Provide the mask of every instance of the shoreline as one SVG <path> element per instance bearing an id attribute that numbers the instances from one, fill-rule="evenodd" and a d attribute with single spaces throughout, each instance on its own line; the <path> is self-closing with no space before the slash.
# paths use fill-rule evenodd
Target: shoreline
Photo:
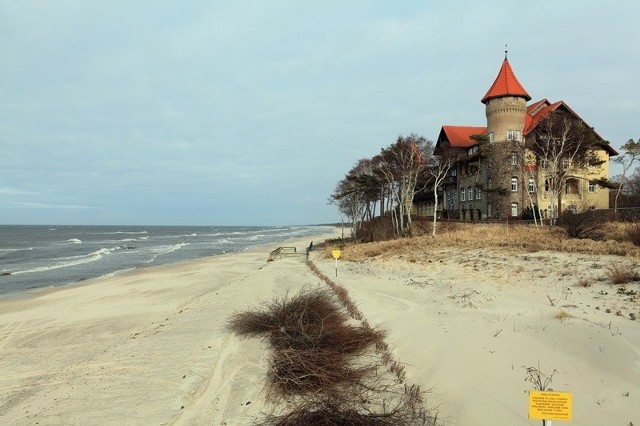
<path id="1" fill-rule="evenodd" d="M 275 246 L 285 244 L 301 242 L 307 239 L 313 239 L 318 238 L 322 239 L 335 238 L 339 238 L 340 227 L 333 225 L 311 225 L 309 226 L 328 227 L 334 227 L 334 233 L 328 234 L 326 233 L 304 237 L 295 237 L 279 242 L 261 243 L 253 245 L 237 251 L 228 252 L 187 259 L 165 263 L 148 265 L 141 265 L 131 268 L 110 272 L 101 276 L 86 278 L 61 284 L 56 284 L 45 287 L 41 287 L 29 288 L 18 291 L 7 293 L 0 293 L 0 302 L 7 300 L 17 300 L 32 297 L 36 297 L 41 293 L 46 293 L 50 292 L 78 286 L 89 285 L 96 282 L 116 277 L 124 276 L 128 274 L 160 267 L 185 264 L 191 262 L 196 262 L 205 259 L 238 254 L 257 250 L 261 250 L 265 247 Z"/>
<path id="2" fill-rule="evenodd" d="M 142 269 L 119 276 L 51 289 L 16 300 L 0 300 L 0 369 L 6 373 L 0 378 L 0 419 L 9 424 L 221 424 L 229 419 L 230 424 L 247 424 L 258 417 L 263 407 L 260 380 L 264 380 L 265 349 L 260 341 L 242 341 L 226 331 L 226 322 L 230 315 L 255 303 L 317 282 L 304 263 L 304 255 L 268 262 L 268 252 L 284 244 L 298 246 L 303 254 L 310 240 L 319 241 L 334 237 L 335 233 L 287 240 L 259 246 L 247 251 Z M 232 395 L 253 404 L 228 403 Z"/>
<path id="3" fill-rule="evenodd" d="M 275 408 L 267 402 L 266 383 L 270 353 L 269 343 L 257 338 L 239 338 L 225 328 L 231 314 L 257 308 L 285 294 L 324 285 L 304 262 L 304 250 L 317 236 L 260 246 L 250 251 L 198 259 L 179 264 L 163 265 L 15 301 L 0 301 L 0 368 L 7 373 L 0 377 L 0 417 L 8 424 L 105 424 L 242 425 L 255 423 Z M 346 290 L 367 321 L 388 331 L 386 340 L 396 359 L 405 366 L 408 383 L 416 383 L 426 390 L 426 408 L 435 408 L 445 425 L 494 424 L 528 425 L 535 422 L 527 419 L 527 389 L 524 367 L 539 367 L 545 374 L 557 370 L 552 383 L 553 390 L 573 392 L 575 424 L 640 424 L 637 408 L 640 401 L 640 323 L 629 318 L 629 312 L 637 312 L 640 302 L 616 291 L 618 287 L 604 281 L 611 257 L 547 252 L 513 254 L 494 250 L 437 249 L 430 253 L 431 263 L 414 263 L 400 256 L 356 262 L 339 261 L 337 278 L 334 261 L 315 251 L 311 257 L 317 268 Z M 270 250 L 282 245 L 296 245 L 301 256 L 267 261 Z M 636 283 L 626 288 L 638 290 Z"/>

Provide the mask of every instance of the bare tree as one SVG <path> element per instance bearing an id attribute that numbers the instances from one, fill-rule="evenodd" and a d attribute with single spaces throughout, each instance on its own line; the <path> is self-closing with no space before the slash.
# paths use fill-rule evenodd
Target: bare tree
<path id="1" fill-rule="evenodd" d="M 597 155 L 595 149 L 603 142 L 592 129 L 585 126 L 583 122 L 565 112 L 555 111 L 546 118 L 544 122 L 536 128 L 535 137 L 531 139 L 531 147 L 541 160 L 542 166 L 541 171 L 545 179 L 545 188 L 550 194 L 550 216 L 551 224 L 554 225 L 560 211 L 562 189 L 568 177 L 572 177 L 575 171 L 598 166 L 603 162 Z"/>
<path id="2" fill-rule="evenodd" d="M 640 137 L 637 142 L 630 138 L 621 148 L 626 153 L 612 160 L 622 166 L 622 173 L 618 179 L 618 186 L 614 201 L 614 211 L 617 215 L 618 201 L 621 191 L 627 180 L 627 174 L 633 164 L 640 155 Z"/>
<path id="3" fill-rule="evenodd" d="M 337 205 L 340 212 L 350 219 L 352 226 L 352 235 L 356 235 L 363 221 L 371 221 L 375 215 L 376 207 L 381 190 L 381 182 L 374 172 L 371 160 L 365 159 L 361 159 L 338 184 L 334 192 L 330 198 L 330 202 Z"/>
<path id="4" fill-rule="evenodd" d="M 399 136 L 396 143 L 382 149 L 380 154 L 373 159 L 374 164 L 387 185 L 395 205 L 391 212 L 397 235 L 402 236 L 411 234 L 411 209 L 418 179 L 425 165 L 424 154 L 427 141 L 424 137 L 413 135 L 406 137 Z"/>
<path id="5" fill-rule="evenodd" d="M 425 174 L 427 178 L 426 187 L 430 187 L 433 192 L 434 200 L 434 210 L 432 228 L 432 237 L 436 236 L 438 203 L 438 189 L 441 188 L 451 169 L 455 166 L 458 159 L 458 151 L 451 148 L 440 148 L 437 154 L 433 152 L 431 141 L 426 144 Z"/>

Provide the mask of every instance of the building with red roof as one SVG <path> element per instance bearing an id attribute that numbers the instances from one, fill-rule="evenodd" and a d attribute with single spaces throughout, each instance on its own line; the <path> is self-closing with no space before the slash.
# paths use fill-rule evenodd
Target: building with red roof
<path id="1" fill-rule="evenodd" d="M 599 179 L 609 177 L 609 159 L 618 153 L 574 111 L 563 101 L 553 102 L 543 99 L 528 105 L 531 97 L 517 78 L 506 56 L 495 79 L 481 100 L 485 106 L 486 126 L 466 126 L 444 125 L 439 132 L 434 153 L 440 156 L 455 156 L 455 162 L 441 190 L 442 198 L 439 203 L 442 209 L 438 214 L 464 220 L 523 218 L 535 212 L 542 218 L 555 218 L 559 212 L 567 210 L 578 211 L 593 209 L 608 208 L 608 189 L 597 185 Z M 415 210 L 419 213 L 433 215 L 433 200 L 417 197 L 421 205 Z"/>

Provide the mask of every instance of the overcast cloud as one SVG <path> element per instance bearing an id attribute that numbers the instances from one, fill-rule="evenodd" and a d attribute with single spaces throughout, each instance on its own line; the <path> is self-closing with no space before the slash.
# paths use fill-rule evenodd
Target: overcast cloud
<path id="1" fill-rule="evenodd" d="M 373 156 L 401 135 L 416 133 L 434 140 L 443 124 L 485 125 L 484 106 L 480 101 L 497 74 L 508 42 L 510 64 L 533 99 L 564 100 L 616 148 L 630 138 L 640 138 L 640 5 L 639 1 L 541 0 L 536 2 L 490 1 L 198 1 L 0 1 L 0 224 L 92 224 L 265 225 L 339 222 L 335 207 L 326 203 L 336 184 L 360 158 Z"/>

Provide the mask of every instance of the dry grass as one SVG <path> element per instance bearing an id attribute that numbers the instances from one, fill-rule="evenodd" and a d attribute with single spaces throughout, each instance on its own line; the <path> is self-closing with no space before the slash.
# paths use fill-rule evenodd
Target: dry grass
<path id="1" fill-rule="evenodd" d="M 582 278 L 584 279 L 580 279 L 575 285 L 576 287 L 580 287 L 587 288 L 592 286 L 593 284 L 593 280 L 591 279 Z"/>
<path id="2" fill-rule="evenodd" d="M 566 320 L 565 319 L 574 317 L 573 315 L 566 311 L 561 309 L 554 317 L 557 319 L 559 319 L 562 321 Z"/>
<path id="3" fill-rule="evenodd" d="M 637 220 L 631 223 L 626 223 L 626 230 L 625 228 L 626 235 L 632 243 L 636 246 L 640 246 L 640 221 Z"/>
<path id="4" fill-rule="evenodd" d="M 389 404 L 384 401 L 359 401 L 337 400 L 333 398 L 328 398 L 318 401 L 305 401 L 299 404 L 285 415 L 277 416 L 270 416 L 260 425 L 267 426 L 336 426 L 340 425 L 353 426 L 399 426 L 432 425 L 438 420 L 429 417 L 420 408 L 422 402 L 419 387 L 406 387 L 402 401 Z M 381 410 L 371 410 L 374 405 L 383 409 Z"/>
<path id="5" fill-rule="evenodd" d="M 607 268 L 609 273 L 609 277 L 612 284 L 623 284 L 635 281 L 640 281 L 640 274 L 634 270 L 632 266 L 626 266 L 619 263 L 613 263 Z"/>
<path id="6" fill-rule="evenodd" d="M 354 366 L 354 359 L 383 340 L 385 333 L 381 330 L 349 324 L 349 316 L 340 306 L 329 291 L 319 290 L 302 291 L 294 296 L 286 295 L 267 304 L 260 311 L 233 314 L 227 326 L 235 333 L 245 336 L 266 336 L 274 350 L 269 377 L 275 395 L 287 395 L 312 392 L 331 392 L 342 386 L 359 384 L 367 377 L 373 368 L 369 365 Z"/>
<path id="7" fill-rule="evenodd" d="M 391 358 L 388 345 L 384 341 L 385 333 L 372 327 L 364 320 L 359 326 L 353 325 L 353 317 L 361 315 L 343 288 L 324 277 L 334 291 L 324 290 L 308 290 L 292 296 L 288 294 L 265 305 L 258 311 L 238 313 L 229 318 L 228 326 L 232 331 L 243 336 L 266 336 L 273 349 L 268 376 L 270 401 L 289 406 L 286 414 L 268 417 L 262 425 L 435 425 L 437 420 L 429 416 L 423 406 L 422 393 L 417 386 L 404 386 L 404 390 L 399 390 L 405 375 L 404 366 Z"/>
<path id="8" fill-rule="evenodd" d="M 554 251 L 598 255 L 612 255 L 632 257 L 640 257 L 640 247 L 633 245 L 625 235 L 625 229 L 630 224 L 606 224 L 603 239 L 598 241 L 587 239 L 580 240 L 569 238 L 564 229 L 557 227 L 548 227 L 538 228 L 527 225 L 485 224 L 455 223 L 455 225 L 444 223 L 439 226 L 437 237 L 423 236 L 360 244 L 349 244 L 342 253 L 343 259 L 357 261 L 372 258 L 383 258 L 391 256 L 404 256 L 417 262 L 426 261 L 434 250 L 451 248 L 472 250 L 477 249 L 493 249 L 511 253 L 520 253 L 542 251 Z M 325 253 L 330 257 L 330 250 Z"/>

